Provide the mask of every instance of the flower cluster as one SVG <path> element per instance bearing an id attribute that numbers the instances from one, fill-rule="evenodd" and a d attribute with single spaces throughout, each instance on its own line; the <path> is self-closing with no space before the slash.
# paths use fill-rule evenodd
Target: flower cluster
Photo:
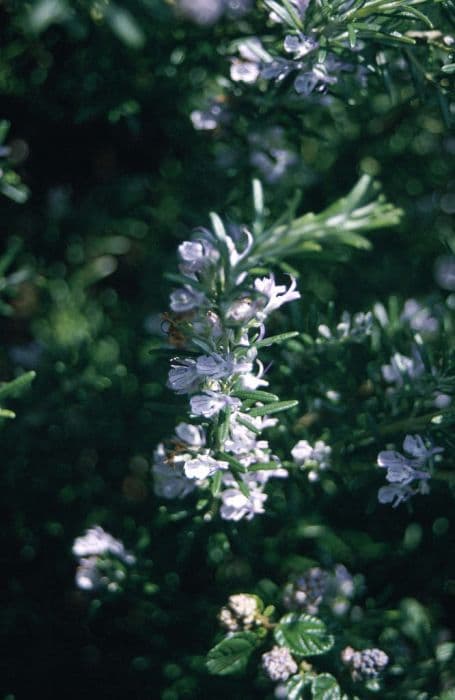
<path id="1" fill-rule="evenodd" d="M 387 469 L 386 478 L 390 485 L 379 488 L 378 499 L 381 504 L 392 503 L 394 508 L 416 494 L 427 494 L 429 490 L 428 482 L 431 476 L 427 468 L 429 462 L 434 455 L 444 451 L 439 447 L 427 447 L 420 435 L 406 435 L 403 444 L 403 449 L 407 455 L 394 451 L 381 451 L 378 456 L 377 463 L 380 467 Z"/>
<path id="2" fill-rule="evenodd" d="M 255 596 L 248 594 L 236 594 L 229 597 L 227 606 L 221 609 L 218 617 L 221 624 L 224 628 L 231 632 L 242 630 L 248 630 L 252 628 L 257 618 L 259 611 L 257 600 Z"/>
<path id="3" fill-rule="evenodd" d="M 116 539 L 98 525 L 87 530 L 83 536 L 76 538 L 72 549 L 73 553 L 78 560 L 78 566 L 75 578 L 77 586 L 83 590 L 94 590 L 105 588 L 112 592 L 118 590 L 119 584 L 125 577 L 125 565 L 129 566 L 135 563 L 135 556 L 126 551 L 122 542 Z"/>
<path id="4" fill-rule="evenodd" d="M 385 381 L 390 384 L 393 384 L 395 388 L 399 388 L 403 386 L 405 382 L 414 380 L 419 377 L 424 373 L 425 367 L 417 346 L 413 346 L 412 351 L 412 357 L 406 356 L 398 352 L 394 353 L 390 359 L 390 363 L 382 367 L 382 374 Z"/>
<path id="5" fill-rule="evenodd" d="M 348 646 L 342 651 L 341 656 L 343 663 L 347 665 L 350 669 L 353 680 L 358 681 L 364 680 L 365 681 L 377 678 L 388 664 L 389 660 L 388 656 L 382 650 L 375 648 L 367 649 L 360 651 L 356 651 L 351 647 Z"/>
<path id="6" fill-rule="evenodd" d="M 373 317 L 371 312 L 358 312 L 352 316 L 348 311 L 344 311 L 339 322 L 333 332 L 326 324 L 321 324 L 317 327 L 322 340 L 352 340 L 357 341 L 362 340 L 372 332 Z"/>
<path id="7" fill-rule="evenodd" d="M 307 440 L 300 440 L 291 451 L 294 462 L 302 469 L 308 470 L 308 479 L 311 481 L 317 481 L 320 476 L 320 471 L 327 469 L 330 465 L 331 448 L 321 440 L 316 441 L 313 448 Z"/>
<path id="8" fill-rule="evenodd" d="M 302 610 L 313 615 L 317 615 L 320 605 L 324 603 L 337 615 L 343 615 L 348 610 L 350 602 L 355 593 L 355 586 L 354 579 L 343 564 L 337 564 L 333 573 L 318 567 L 313 567 L 286 585 L 283 594 L 283 603 L 288 610 Z"/>
<path id="9" fill-rule="evenodd" d="M 278 422 L 267 414 L 286 408 L 296 402 L 279 402 L 277 397 L 263 390 L 268 384 L 264 367 L 258 356 L 258 350 L 265 341 L 265 322 L 269 315 L 284 304 L 300 297 L 294 278 L 288 286 L 276 282 L 273 274 L 263 277 L 255 277 L 249 272 L 260 253 L 260 247 L 249 230 L 234 228 L 228 233 L 217 215 L 212 215 L 213 230 L 198 229 L 191 240 L 183 242 L 178 248 L 180 279 L 184 284 L 171 293 L 170 304 L 173 315 L 170 322 L 179 332 L 178 346 L 186 349 L 188 354 L 173 357 L 166 385 L 177 394 L 188 396 L 190 418 L 196 422 L 178 424 L 174 437 L 167 444 L 161 443 L 155 451 L 153 470 L 156 495 L 166 498 L 183 498 L 197 486 L 204 487 L 211 483 L 213 493 L 221 500 L 220 515 L 227 520 L 250 519 L 264 511 L 264 486 L 271 477 L 287 477 L 287 472 L 261 436 L 263 430 Z"/>
<path id="10" fill-rule="evenodd" d="M 282 647 L 275 645 L 270 651 L 263 654 L 262 657 L 262 665 L 265 672 L 270 679 L 274 681 L 286 681 L 289 677 L 297 672 L 298 667 L 290 652 L 286 647 Z"/>
<path id="11" fill-rule="evenodd" d="M 299 33 L 286 35 L 283 44 L 283 50 L 289 57 L 271 55 L 257 38 L 253 38 L 240 43 L 238 47 L 239 58 L 232 58 L 230 77 L 235 82 L 253 83 L 260 78 L 280 83 L 291 74 L 295 74 L 294 87 L 297 94 L 306 97 L 315 94 L 325 94 L 330 86 L 337 83 L 340 71 L 352 70 L 354 66 L 340 61 L 331 52 L 322 58 L 319 52 L 319 43 L 313 37 Z"/>

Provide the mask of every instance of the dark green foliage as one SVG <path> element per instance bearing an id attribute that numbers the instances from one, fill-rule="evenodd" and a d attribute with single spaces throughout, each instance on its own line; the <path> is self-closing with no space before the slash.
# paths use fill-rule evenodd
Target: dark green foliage
<path id="1" fill-rule="evenodd" d="M 453 394 L 455 383 L 453 293 L 434 282 L 437 259 L 455 254 L 453 152 L 453 47 L 442 45 L 421 13 L 445 36 L 453 33 L 454 3 L 409 3 L 403 19 L 402 3 L 395 2 L 378 20 L 380 27 L 366 29 L 355 16 L 347 31 L 353 44 L 366 37 L 372 61 L 379 49 L 395 61 L 376 63 L 369 90 L 338 86 L 329 104 L 298 99 L 287 83 L 265 89 L 228 83 L 230 49 L 240 37 L 269 33 L 271 46 L 282 30 L 267 24 L 263 5 L 237 21 L 225 17 L 214 26 L 199 27 L 174 14 L 174 4 L 158 0 L 120 0 L 116 3 L 6 0 L 0 4 L 0 150 L 1 232 L 0 249 L 0 412 L 2 455 L 3 568 L 6 598 L 1 617 L 3 639 L 1 692 L 3 698 L 125 698 L 176 700 L 273 698 L 273 686 L 256 672 L 262 640 L 256 629 L 222 642 L 216 616 L 230 594 L 247 589 L 278 609 L 282 584 L 314 565 L 330 568 L 340 561 L 361 579 L 353 613 L 336 619 L 321 611 L 321 628 L 277 628 L 277 642 L 290 638 L 303 657 L 324 648 L 306 682 L 299 677 L 287 681 L 289 699 L 337 700 L 345 691 L 351 697 L 397 700 L 452 700 L 455 686 L 453 624 L 455 612 L 453 406 L 435 407 L 435 393 Z M 269 431 L 271 444 L 293 473 L 287 481 L 277 479 L 270 490 L 266 514 L 248 522 L 224 523 L 211 510 L 205 493 L 177 502 L 156 498 L 150 473 L 155 446 L 186 416 L 186 405 L 165 388 L 169 358 L 178 352 L 168 344 L 169 330 L 161 317 L 175 279 L 175 249 L 196 225 L 210 226 L 209 211 L 218 211 L 224 222 L 255 222 L 272 246 L 271 232 L 295 219 L 312 237 L 275 269 L 277 277 L 296 274 L 303 300 L 275 316 L 266 338 L 256 343 L 264 351 L 270 388 L 250 415 L 280 411 L 281 427 Z M 405 434 L 418 432 L 446 447 L 441 461 L 435 464 L 430 493 L 395 509 L 376 501 L 385 476 L 375 465 L 379 450 L 400 449 Z M 122 583 L 122 593 L 85 593 L 74 586 L 73 540 L 94 523 L 102 525 L 136 554 L 137 563 Z M 439 321 L 439 334 L 421 339 L 425 375 L 389 394 L 380 369 L 396 351 L 409 356 L 416 333 L 400 320 L 405 300 L 414 297 L 424 302 Z M 360 649 L 380 645 L 391 658 L 391 670 L 378 693 L 355 683 L 339 660 L 341 649 L 348 644 Z M 251 195 L 251 180 L 265 177 L 252 156 L 268 128 L 282 127 L 286 146 L 298 157 L 285 176 Z M 297 441 L 322 439 L 332 446 L 332 467 L 314 484 L 290 462 L 290 449 Z M 321 226 L 321 213 L 351 191 L 353 212 L 375 199 L 377 179 L 383 187 L 375 213 L 361 231 L 352 225 Z M 375 318 L 371 336 L 348 340 L 335 335 L 342 311 L 367 311 L 381 300 L 390 320 L 385 327 Z M 214 131 L 194 131 L 189 114 L 214 98 L 232 115 Z M 206 672 L 206 656 L 227 674 L 245 668 L 247 676 L 219 678 Z M 392 44 L 383 37 L 402 21 L 407 25 Z M 409 49 L 402 39 L 410 31 L 417 32 Z M 332 331 L 329 339 L 317 332 L 322 324 Z M 357 15 L 370 3 L 355 2 Z"/>

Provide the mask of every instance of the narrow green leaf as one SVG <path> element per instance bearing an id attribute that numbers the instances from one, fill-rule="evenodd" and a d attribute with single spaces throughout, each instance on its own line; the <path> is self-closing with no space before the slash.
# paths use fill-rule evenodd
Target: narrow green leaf
<path id="1" fill-rule="evenodd" d="M 279 397 L 274 394 L 267 392 L 259 390 L 237 390 L 233 392 L 233 396 L 245 400 L 258 401 L 269 402 L 267 403 L 279 401 Z"/>
<path id="2" fill-rule="evenodd" d="M 325 673 L 319 675 L 313 679 L 311 688 L 313 700 L 341 700 L 341 693 L 340 688 L 335 678 L 331 674 Z"/>
<path id="3" fill-rule="evenodd" d="M 451 63 L 453 64 L 447 64 L 443 66 L 442 65 L 441 71 L 448 74 L 451 74 L 455 72 L 455 63 Z"/>
<path id="4" fill-rule="evenodd" d="M 250 491 L 247 484 L 239 478 L 236 478 L 237 484 L 240 491 L 246 498 L 250 498 Z"/>
<path id="5" fill-rule="evenodd" d="M 29 386 L 36 376 L 36 371 L 30 371 L 25 373 L 17 378 L 9 382 L 5 383 L 0 386 L 0 400 L 4 399 L 11 396 L 16 397 L 24 390 Z"/>
<path id="6" fill-rule="evenodd" d="M 333 645 L 334 641 L 333 637 L 327 633 L 325 624 L 319 619 L 307 614 L 289 613 L 282 618 L 274 631 L 275 638 L 278 644 L 285 646 L 293 653 L 301 656 L 316 655 L 322 654 L 330 650 Z"/>
<path id="7" fill-rule="evenodd" d="M 211 480 L 210 488 L 213 496 L 217 496 L 220 490 L 222 479 L 222 474 L 221 470 L 218 470 L 214 475 Z"/>
<path id="8" fill-rule="evenodd" d="M 262 183 L 257 179 L 253 179 L 253 201 L 255 214 L 257 219 L 260 220 L 262 219 L 264 212 L 264 201 Z"/>
<path id="9" fill-rule="evenodd" d="M 261 416 L 268 415 L 291 409 L 298 405 L 298 400 L 288 400 L 265 405 L 266 406 L 256 407 L 249 410 L 249 415 L 253 417 L 257 417 Z"/>
<path id="10" fill-rule="evenodd" d="M 165 272 L 164 275 L 165 278 L 173 282 L 177 282 L 179 284 L 188 285 L 200 291 L 204 291 L 205 288 L 198 281 L 180 274 L 176 273 L 169 272 Z"/>
<path id="11" fill-rule="evenodd" d="M 227 406 L 222 415 L 221 420 L 216 429 L 217 443 L 219 447 L 222 447 L 228 436 L 229 432 L 230 418 L 231 414 L 231 410 L 229 406 Z"/>
<path id="12" fill-rule="evenodd" d="M 220 217 L 215 212 L 211 212 L 210 217 L 213 229 L 214 232 L 218 239 L 225 244 L 227 236 L 224 225 Z"/>
<path id="13" fill-rule="evenodd" d="M 248 471 L 250 472 L 272 470 L 276 469 L 280 467 L 280 464 L 276 462 L 258 462 L 248 467 Z"/>
<path id="14" fill-rule="evenodd" d="M 296 331 L 290 331 L 265 338 L 254 344 L 256 348 L 268 347 L 274 344 L 277 344 L 285 342 L 290 339 L 298 336 L 300 332 Z"/>
<path id="15" fill-rule="evenodd" d="M 292 18 L 289 14 L 287 10 L 274 0 L 264 0 L 266 6 L 273 12 L 286 24 L 291 27 L 296 26 Z M 297 24 L 297 28 L 299 28 Z"/>
<path id="16" fill-rule="evenodd" d="M 246 667 L 250 657 L 256 645 L 256 636 L 250 632 L 240 632 L 228 637 L 227 637 L 209 651 L 206 665 L 210 673 L 216 675 L 231 675 L 241 673 Z"/>
<path id="17" fill-rule="evenodd" d="M 221 451 L 217 453 L 221 460 L 228 462 L 231 468 L 234 472 L 245 473 L 247 472 L 247 468 L 243 464 L 237 460 L 231 455 L 227 453 Z"/>
<path id="18" fill-rule="evenodd" d="M 237 415 L 236 418 L 236 422 L 242 425 L 252 432 L 257 435 L 260 435 L 262 432 L 262 430 L 256 427 L 253 423 L 243 416 Z"/>
<path id="19" fill-rule="evenodd" d="M 14 419 L 16 416 L 16 415 L 13 411 L 6 409 L 0 408 L 0 418 Z"/>

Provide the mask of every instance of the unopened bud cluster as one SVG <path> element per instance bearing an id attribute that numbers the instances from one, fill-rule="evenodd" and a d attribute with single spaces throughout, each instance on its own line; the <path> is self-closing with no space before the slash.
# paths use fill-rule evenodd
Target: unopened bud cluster
<path id="1" fill-rule="evenodd" d="M 245 594 L 237 594 L 229 597 L 227 606 L 223 607 L 220 612 L 218 618 L 223 627 L 232 632 L 251 629 L 257 621 L 258 613 L 259 613 L 257 600 L 253 595 Z"/>
<path id="2" fill-rule="evenodd" d="M 286 647 L 281 647 L 276 645 L 270 651 L 263 654 L 262 657 L 262 665 L 265 672 L 270 679 L 274 681 L 286 681 L 289 677 L 297 672 L 298 668 L 297 664 L 290 652 Z"/>
<path id="3" fill-rule="evenodd" d="M 377 648 L 366 649 L 361 651 L 357 651 L 348 646 L 342 651 L 341 656 L 343 663 L 350 667 L 351 673 L 353 679 L 357 681 L 376 679 L 388 664 L 389 660 L 388 656 L 381 650 Z"/>

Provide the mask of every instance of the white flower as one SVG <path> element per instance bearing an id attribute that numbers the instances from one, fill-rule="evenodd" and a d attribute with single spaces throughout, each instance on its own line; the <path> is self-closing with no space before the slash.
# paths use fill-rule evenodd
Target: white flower
<path id="1" fill-rule="evenodd" d="M 75 578 L 76 586 L 82 590 L 96 590 L 100 588 L 104 585 L 103 578 L 98 568 L 98 556 L 91 556 L 89 557 L 85 557 L 81 559 L 77 568 Z"/>
<path id="2" fill-rule="evenodd" d="M 262 309 L 256 313 L 260 320 L 264 320 L 266 316 L 286 303 L 300 298 L 300 293 L 296 289 L 296 282 L 295 278 L 291 276 L 291 283 L 288 289 L 283 285 L 276 285 L 273 274 L 268 277 L 254 279 L 254 289 L 265 298 L 266 302 Z"/>
<path id="3" fill-rule="evenodd" d="M 299 464 L 304 464 L 305 460 L 311 459 L 313 453 L 313 449 L 309 442 L 305 440 L 300 440 L 294 447 L 291 451 L 291 454 L 295 462 Z"/>
<path id="4" fill-rule="evenodd" d="M 197 309 L 206 304 L 207 300 L 204 293 L 199 292 L 189 285 L 185 285 L 185 286 L 174 291 L 170 297 L 170 306 L 172 310 L 179 313 L 183 313 L 195 309 Z"/>
<path id="5" fill-rule="evenodd" d="M 169 372 L 167 386 L 178 394 L 182 394 L 191 393 L 198 388 L 200 382 L 196 367 L 196 362 L 191 359 L 176 359 Z"/>
<path id="6" fill-rule="evenodd" d="M 185 474 L 188 479 L 194 479 L 203 480 L 213 475 L 218 471 L 228 469 L 229 466 L 227 462 L 215 459 L 207 455 L 201 455 L 184 463 L 184 470 Z"/>
<path id="7" fill-rule="evenodd" d="M 243 517 L 250 521 L 255 515 L 264 513 L 264 503 L 267 499 L 267 495 L 263 493 L 257 484 L 252 481 L 248 481 L 249 497 L 241 492 L 238 486 L 233 486 L 222 491 L 221 493 L 222 505 L 220 509 L 220 515 L 225 520 L 240 521 Z"/>
<path id="8" fill-rule="evenodd" d="M 258 63 L 247 61 L 243 61 L 234 57 L 231 62 L 230 75 L 231 79 L 235 82 L 243 82 L 249 84 L 255 83 L 260 73 L 260 68 Z"/>
<path id="9" fill-rule="evenodd" d="M 297 672 L 298 668 L 297 664 L 294 660 L 287 647 L 274 646 L 271 651 L 263 654 L 262 657 L 262 665 L 269 678 L 274 681 L 286 681 L 289 677 Z"/>
<path id="10" fill-rule="evenodd" d="M 317 440 L 313 448 L 309 442 L 305 440 L 300 440 L 291 451 L 292 457 L 296 463 L 304 467 L 311 467 L 316 466 L 321 469 L 327 468 L 329 464 L 331 452 L 331 448 L 321 440 Z"/>
<path id="11" fill-rule="evenodd" d="M 254 391 L 261 386 L 268 386 L 269 382 L 262 378 L 264 373 L 264 366 L 260 360 L 256 360 L 258 367 L 258 371 L 256 375 L 251 372 L 252 371 L 247 371 L 239 377 L 239 383 L 240 387 L 244 390 Z"/>
<path id="12" fill-rule="evenodd" d="M 262 485 L 267 483 L 271 478 L 288 478 L 288 471 L 277 463 L 276 469 L 269 469 L 259 470 L 254 472 L 254 477 L 258 483 Z"/>
<path id="13" fill-rule="evenodd" d="M 235 410 L 239 408 L 241 404 L 241 400 L 216 392 L 207 390 L 204 394 L 200 394 L 192 397 L 190 401 L 191 409 L 192 414 L 196 416 L 212 417 L 228 406 Z"/>
<path id="14" fill-rule="evenodd" d="M 105 554 L 110 554 L 114 555 L 126 563 L 134 563 L 135 557 L 126 551 L 122 542 L 116 539 L 99 526 L 94 526 L 86 531 L 84 536 L 76 538 L 72 548 L 73 554 L 77 557 L 97 556 Z"/>

